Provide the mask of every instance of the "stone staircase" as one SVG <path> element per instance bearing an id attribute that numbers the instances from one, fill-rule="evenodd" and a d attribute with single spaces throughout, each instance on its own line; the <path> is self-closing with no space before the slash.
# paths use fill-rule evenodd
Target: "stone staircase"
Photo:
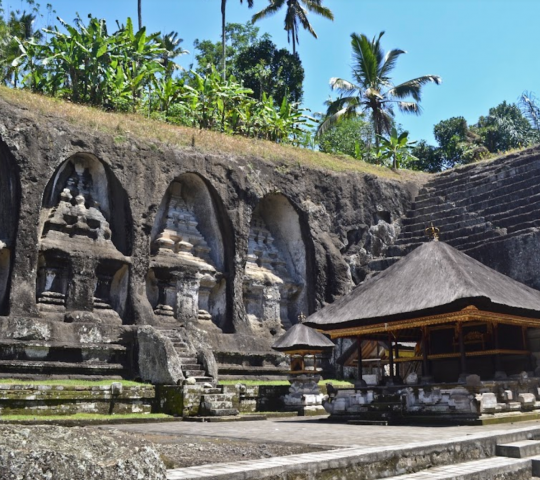
<path id="1" fill-rule="evenodd" d="M 197 358 L 197 356 L 190 352 L 189 347 L 184 338 L 181 331 L 175 329 L 159 328 L 160 333 L 170 339 L 180 359 L 182 366 L 182 371 L 185 377 L 186 378 L 193 377 L 197 383 L 211 383 L 214 379 L 210 376 L 208 376 L 204 368 Z"/>
<path id="2" fill-rule="evenodd" d="M 527 155 L 514 154 L 488 163 L 475 164 L 438 175 L 426 184 L 420 191 L 411 208 L 402 220 L 402 230 L 395 244 L 389 247 L 385 257 L 372 260 L 369 265 L 372 271 L 377 272 L 385 269 L 426 241 L 425 229 L 432 224 L 440 229 L 440 239 L 456 248 L 474 257 L 479 250 L 509 238 L 540 231 L 540 160 L 532 159 L 529 151 Z"/>
<path id="3" fill-rule="evenodd" d="M 206 417 L 212 417 L 237 416 L 239 412 L 233 405 L 232 401 L 234 394 L 223 393 L 223 388 L 218 386 L 217 388 L 206 389 L 201 397 L 201 403 L 199 412 L 199 416 Z"/>
<path id="4" fill-rule="evenodd" d="M 482 480 L 530 479 L 540 475 L 540 440 L 522 440 L 506 444 L 500 444 L 496 446 L 496 456 L 477 460 L 440 466 L 412 474 L 389 477 L 388 480 Z"/>

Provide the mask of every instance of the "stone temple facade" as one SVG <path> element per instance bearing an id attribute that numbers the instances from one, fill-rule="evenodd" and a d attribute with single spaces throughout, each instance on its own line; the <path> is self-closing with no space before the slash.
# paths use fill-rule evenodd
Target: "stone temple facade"
<path id="1" fill-rule="evenodd" d="M 474 191 L 465 189 L 448 201 L 462 182 L 458 174 L 445 174 L 432 180 L 426 175 L 408 175 L 393 180 L 359 173 L 334 173 L 297 166 L 278 165 L 257 159 L 206 154 L 196 149 L 176 149 L 135 139 L 123 141 L 70 124 L 58 118 L 44 118 L 0 100 L 0 375 L 31 375 L 48 374 L 140 377 L 143 350 L 141 327 L 153 326 L 157 338 L 168 343 L 184 363 L 184 374 L 241 375 L 274 376 L 286 370 L 285 359 L 269 350 L 276 337 L 296 323 L 300 314 L 308 315 L 352 289 L 357 284 L 398 257 L 417 238 L 411 229 L 434 218 L 443 232 L 450 219 L 439 212 L 452 211 L 452 231 L 478 236 L 472 255 L 518 280 L 539 288 L 537 244 L 539 226 L 527 219 L 527 236 L 520 236 L 515 228 L 488 237 L 505 257 L 492 258 L 482 247 L 482 231 L 495 231 L 495 222 L 475 210 L 477 204 L 461 205 Z M 516 208 L 529 208 L 528 196 L 540 194 L 532 180 L 526 190 L 520 190 L 514 176 L 531 177 L 530 171 L 540 171 L 540 154 L 533 150 L 514 158 L 468 168 L 467 178 L 485 179 L 482 208 L 489 208 L 491 191 L 508 191 Z M 508 254 L 507 246 L 519 252 L 519 258 Z"/>

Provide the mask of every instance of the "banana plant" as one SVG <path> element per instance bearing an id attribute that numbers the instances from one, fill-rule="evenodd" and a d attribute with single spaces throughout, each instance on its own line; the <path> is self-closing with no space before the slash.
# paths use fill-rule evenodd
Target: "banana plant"
<path id="1" fill-rule="evenodd" d="M 408 140 L 408 131 L 404 131 L 399 134 L 395 127 L 392 127 L 389 138 L 386 138 L 381 135 L 378 135 L 379 145 L 377 152 L 377 158 L 384 164 L 387 160 L 391 160 L 391 164 L 394 169 L 405 167 L 412 161 L 417 159 L 412 155 L 410 151 L 417 142 Z"/>

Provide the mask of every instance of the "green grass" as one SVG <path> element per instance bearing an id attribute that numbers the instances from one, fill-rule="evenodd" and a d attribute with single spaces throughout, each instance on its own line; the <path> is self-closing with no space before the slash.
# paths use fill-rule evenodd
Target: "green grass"
<path id="1" fill-rule="evenodd" d="M 168 415 L 164 414 L 135 414 L 137 413 L 111 415 L 101 414 L 97 414 L 77 413 L 79 414 L 67 415 L 44 415 L 40 416 L 34 415 L 0 415 L 0 421 L 8 422 L 13 421 L 36 421 L 38 420 L 44 422 L 51 421 L 78 421 L 82 420 L 85 421 L 89 420 L 96 421 L 108 421 L 112 419 L 120 419 L 124 420 L 137 419 L 155 419 L 172 418 Z"/>
<path id="2" fill-rule="evenodd" d="M 0 379 L 0 384 L 29 385 L 48 385 L 71 386 L 107 386 L 114 382 L 121 383 L 124 387 L 139 386 L 149 385 L 133 381 L 127 380 L 74 380 L 69 379 L 63 380 L 30 380 L 8 379 Z"/>
<path id="3" fill-rule="evenodd" d="M 302 166 L 326 171 L 367 173 L 400 181 L 420 180 L 429 178 L 429 174 L 404 170 L 396 170 L 367 163 L 345 155 L 333 155 L 307 149 L 260 140 L 228 135 L 217 132 L 173 125 L 160 121 L 147 118 L 140 114 L 110 113 L 102 110 L 36 94 L 26 91 L 0 86 L 0 98 L 13 105 L 27 109 L 24 114 L 34 118 L 36 122 L 42 122 L 46 119 L 53 118 L 67 122 L 85 130 L 92 134 L 108 134 L 118 143 L 127 142 L 132 138 L 145 143 L 152 149 L 160 150 L 162 145 L 182 149 L 195 147 L 196 151 L 216 154 L 223 158 L 229 155 L 239 158 L 250 158 L 255 157 L 275 164 L 276 171 L 283 173 Z"/>
<path id="4" fill-rule="evenodd" d="M 286 380 L 277 380 L 273 381 L 257 380 L 224 380 L 219 382 L 219 384 L 224 385 L 232 385 L 241 384 L 255 386 L 282 386 L 286 385 L 289 386 L 290 382 Z M 354 386 L 351 382 L 343 380 L 327 379 L 329 380 L 321 380 L 319 383 L 320 386 L 324 386 L 328 383 L 331 383 L 335 386 Z"/>

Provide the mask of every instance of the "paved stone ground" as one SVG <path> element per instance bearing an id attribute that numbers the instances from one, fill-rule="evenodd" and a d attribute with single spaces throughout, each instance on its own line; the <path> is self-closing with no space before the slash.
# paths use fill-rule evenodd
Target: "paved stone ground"
<path id="1" fill-rule="evenodd" d="M 256 479 L 276 469 L 306 468 L 314 462 L 344 461 L 353 456 L 375 454 L 396 449 L 425 447 L 431 444 L 469 440 L 480 440 L 484 437 L 534 430 L 538 432 L 540 421 L 522 422 L 485 426 L 441 427 L 399 426 L 366 426 L 328 423 L 316 418 L 297 418 L 273 419 L 263 421 L 218 423 L 176 422 L 172 423 L 120 425 L 106 428 L 115 428 L 144 436 L 163 435 L 187 439 L 195 438 L 232 439 L 245 442 L 290 443 L 297 445 L 325 447 L 331 450 L 289 456 L 222 463 L 211 455 L 204 465 L 168 470 L 167 480 L 192 480 L 196 479 L 225 480 Z M 429 476 L 424 473 L 399 478 L 421 479 L 438 478 L 434 473 L 440 474 L 440 478 L 448 478 L 446 474 L 470 475 L 466 478 L 474 478 L 477 470 L 491 467 L 498 472 L 504 468 L 518 468 L 522 460 L 495 457 L 479 461 L 441 467 L 439 473 L 432 470 Z"/>
<path id="2" fill-rule="evenodd" d="M 522 422 L 495 425 L 477 426 L 426 427 L 422 426 L 378 426 L 352 425 L 324 422 L 317 418 L 292 417 L 284 419 L 270 419 L 262 421 L 232 422 L 214 423 L 180 422 L 133 424 L 102 427 L 143 434 L 175 435 L 184 436 L 206 436 L 219 438 L 240 439 L 257 442 L 279 442 L 335 447 L 373 447 L 404 446 L 433 441 L 441 441 L 493 431 L 510 431 L 531 427 L 540 427 L 540 421 Z"/>

